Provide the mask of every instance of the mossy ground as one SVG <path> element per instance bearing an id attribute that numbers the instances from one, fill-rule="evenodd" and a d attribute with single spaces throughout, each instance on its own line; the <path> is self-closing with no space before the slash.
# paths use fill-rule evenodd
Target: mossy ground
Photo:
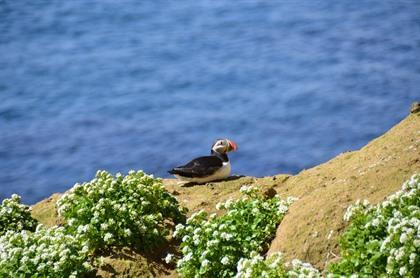
<path id="1" fill-rule="evenodd" d="M 233 177 L 228 180 L 201 185 L 181 186 L 173 179 L 163 180 L 167 190 L 173 194 L 181 204 L 189 209 L 190 213 L 202 209 L 214 213 L 216 203 L 240 196 L 239 190 L 242 185 L 259 185 L 264 192 L 272 188 L 283 197 L 294 196 L 300 198 L 292 206 L 280 225 L 268 252 L 283 251 L 287 260 L 297 258 L 311 263 L 320 269 L 324 269 L 327 263 L 338 258 L 338 240 L 346 225 L 342 218 L 347 207 L 358 199 L 367 199 L 373 203 L 377 203 L 400 188 L 403 181 L 407 179 L 413 174 L 420 171 L 420 113 L 416 112 L 410 115 L 384 135 L 374 140 L 358 151 L 342 153 L 335 158 L 323 164 L 301 172 L 295 176 L 283 175 L 262 178 L 246 177 Z M 173 267 L 164 263 L 162 259 L 169 250 L 173 250 L 176 244 L 172 243 L 150 254 L 136 252 L 127 248 L 113 251 L 105 256 L 106 265 L 99 270 L 97 275 L 101 277 L 177 277 Z M 49 198 L 33 206 L 33 216 L 48 226 L 61 224 L 55 211 L 55 202 L 59 195 L 55 194 Z"/>
<path id="2" fill-rule="evenodd" d="M 415 173 L 420 172 L 420 113 L 409 116 L 382 136 L 374 140 L 358 151 L 344 153 L 322 165 L 303 171 L 297 175 L 289 178 L 284 184 L 274 187 L 281 194 L 288 194 L 301 198 L 294 203 L 278 228 L 276 237 L 272 243 L 269 253 L 276 251 L 281 251 L 285 253 L 286 259 L 298 258 L 310 262 L 318 268 L 323 269 L 329 261 L 336 259 L 339 253 L 338 246 L 338 239 L 347 224 L 343 220 L 343 216 L 347 207 L 358 199 L 367 199 L 372 203 L 377 203 L 401 188 L 402 183 Z"/>

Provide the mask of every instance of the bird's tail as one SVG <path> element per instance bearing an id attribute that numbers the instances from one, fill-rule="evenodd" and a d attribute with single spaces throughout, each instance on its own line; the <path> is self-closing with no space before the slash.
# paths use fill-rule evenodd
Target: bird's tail
<path id="1" fill-rule="evenodd" d="M 176 169 L 171 169 L 173 170 L 169 170 L 168 173 L 171 174 L 177 174 L 177 173 Z"/>

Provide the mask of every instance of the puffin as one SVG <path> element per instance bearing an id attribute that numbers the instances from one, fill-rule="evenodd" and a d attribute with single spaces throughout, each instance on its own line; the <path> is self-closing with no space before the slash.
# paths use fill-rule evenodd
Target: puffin
<path id="1" fill-rule="evenodd" d="M 217 139 L 211 148 L 211 152 L 210 156 L 204 156 L 196 158 L 184 165 L 176 167 L 169 171 L 168 172 L 180 180 L 199 184 L 206 183 L 211 181 L 220 180 L 227 178 L 231 171 L 231 167 L 229 159 L 227 155 L 228 152 L 237 150 L 237 146 L 235 142 L 228 139 Z"/>

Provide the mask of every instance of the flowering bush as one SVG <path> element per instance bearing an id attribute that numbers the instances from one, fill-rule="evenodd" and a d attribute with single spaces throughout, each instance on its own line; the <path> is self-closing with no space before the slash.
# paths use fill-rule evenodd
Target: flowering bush
<path id="1" fill-rule="evenodd" d="M 0 236 L 6 233 L 6 231 L 10 230 L 20 232 L 18 231 L 25 230 L 34 231 L 37 225 L 37 221 L 32 218 L 29 207 L 25 205 L 21 204 L 21 199 L 19 195 L 13 194 L 10 199 L 4 199 L 0 207 Z"/>
<path id="2" fill-rule="evenodd" d="M 390 196 L 383 202 L 375 206 L 371 206 L 368 202 L 358 203 L 354 206 L 349 207 L 344 217 L 344 219 L 353 221 L 343 236 L 340 243 L 342 260 L 329 266 L 329 276 L 356 274 L 374 277 L 384 276 L 389 277 L 420 277 L 420 262 L 419 258 L 420 250 L 420 175 L 416 174 L 411 179 L 404 183 L 401 190 Z"/>
<path id="3" fill-rule="evenodd" d="M 126 177 L 118 173 L 115 178 L 105 171 L 98 171 L 95 179 L 81 185 L 77 184 L 67 193 L 63 195 L 57 203 L 59 213 L 67 222 L 70 232 L 84 234 L 84 238 L 89 244 L 89 248 L 99 248 L 112 245 L 150 247 L 162 240 L 170 231 L 170 223 L 165 220 L 169 219 L 176 223 L 185 221 L 185 211 L 179 205 L 176 199 L 165 191 L 162 181 L 145 174 L 141 171 L 130 171 Z"/>
<path id="4" fill-rule="evenodd" d="M 202 211 L 193 214 L 187 221 L 187 225 L 177 224 L 174 236 L 182 238 L 181 247 L 183 258 L 177 262 L 178 272 L 184 277 L 196 277 L 197 275 L 205 277 L 231 277 L 235 275 L 238 261 L 243 257 L 247 258 L 254 252 L 261 252 L 274 233 L 277 226 L 293 201 L 292 197 L 286 201 L 282 201 L 278 196 L 267 200 L 260 196 L 254 187 L 244 187 L 240 189 L 247 196 L 235 201 L 229 200 L 224 203 L 219 203 L 215 208 L 227 210 L 225 214 L 221 216 L 212 215 L 208 217 L 206 212 Z"/>
<path id="5" fill-rule="evenodd" d="M 289 270 L 286 270 L 283 261 L 281 253 L 275 253 L 265 259 L 261 256 L 255 253 L 254 252 L 249 259 L 245 258 L 240 259 L 237 265 L 237 273 L 234 278 L 247 278 L 256 277 L 273 278 L 292 278 L 296 277 L 315 278 L 321 277 L 319 271 L 309 264 L 296 259 L 291 262 L 291 266 Z"/>
<path id="6" fill-rule="evenodd" d="M 25 230 L 17 231 L 8 230 L 0 239 L 0 277 L 80 277 L 80 275 L 91 270 L 91 266 L 88 260 L 88 255 L 89 251 L 87 245 L 83 246 L 81 236 L 74 236 L 67 234 L 64 227 L 46 228 L 39 224 L 35 232 L 30 232 Z"/>
<path id="7" fill-rule="evenodd" d="M 291 268 L 289 269 L 287 273 L 287 277 L 295 278 L 296 277 L 301 277 L 310 278 L 321 277 L 320 272 L 309 263 L 303 262 L 297 259 L 293 259 L 291 263 Z"/>
<path id="8" fill-rule="evenodd" d="M 235 278 L 265 277 L 269 278 L 280 277 L 285 277 L 286 272 L 282 258 L 280 254 L 276 253 L 269 257 L 264 260 L 262 256 L 257 253 L 252 253 L 249 258 L 241 258 L 237 264 L 237 272 Z"/>

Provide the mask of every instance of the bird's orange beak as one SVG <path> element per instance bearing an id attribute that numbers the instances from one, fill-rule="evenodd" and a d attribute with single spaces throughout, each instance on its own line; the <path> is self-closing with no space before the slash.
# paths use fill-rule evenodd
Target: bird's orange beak
<path id="1" fill-rule="evenodd" d="M 228 140 L 230 148 L 230 151 L 233 151 L 231 150 L 236 151 L 237 149 L 237 145 L 234 141 Z"/>

